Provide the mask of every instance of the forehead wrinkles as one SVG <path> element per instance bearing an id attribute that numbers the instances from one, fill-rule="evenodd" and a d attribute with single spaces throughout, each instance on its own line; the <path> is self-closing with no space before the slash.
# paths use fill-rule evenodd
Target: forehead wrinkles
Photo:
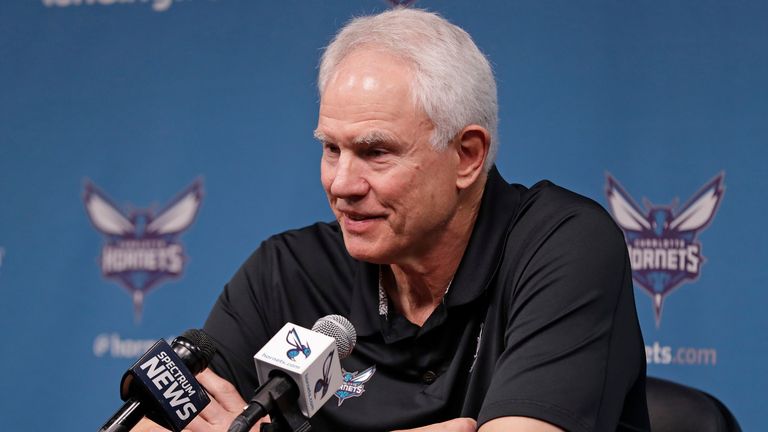
<path id="1" fill-rule="evenodd" d="M 368 64 L 375 66 L 383 62 L 389 63 L 404 71 L 410 76 L 415 76 L 415 70 L 417 66 L 409 57 L 383 46 L 375 44 L 360 44 L 343 56 L 332 68 L 325 84 L 326 86 L 332 81 L 345 69 L 349 68 L 351 65 L 360 64 L 362 59 L 369 60 Z"/>
<path id="2" fill-rule="evenodd" d="M 413 66 L 404 59 L 385 50 L 365 48 L 369 49 L 357 49 L 347 55 L 334 69 L 321 94 L 319 118 L 315 137 L 324 142 L 364 144 L 409 142 L 423 134 L 423 130 L 434 131 L 434 124 L 425 112 L 415 101 L 413 89 L 415 84 Z"/>
<path id="3" fill-rule="evenodd" d="M 368 147 L 380 144 L 403 144 L 411 141 L 422 134 L 418 129 L 422 129 L 427 131 L 427 135 L 426 140 L 434 131 L 434 124 L 427 116 L 422 113 L 418 113 L 421 118 L 419 121 L 402 131 L 405 135 L 388 130 L 384 128 L 372 127 L 368 130 L 348 134 L 342 129 L 337 129 L 332 125 L 326 124 L 321 120 L 316 128 L 313 132 L 313 137 L 318 141 L 322 143 L 330 143 L 343 144 L 348 143 L 356 147 Z"/>
<path id="4" fill-rule="evenodd" d="M 414 110 L 397 111 L 396 106 L 383 104 L 363 106 L 358 110 L 349 105 L 343 106 L 335 101 L 333 106 L 322 100 L 317 126 L 313 133 L 314 137 L 321 142 L 348 143 L 360 146 L 367 146 L 383 143 L 398 143 L 419 134 L 421 128 L 431 129 L 431 122 L 422 112 Z"/>
<path id="5" fill-rule="evenodd" d="M 330 88 L 335 87 L 336 92 L 354 90 L 368 90 L 381 89 L 382 83 L 386 86 L 394 83 L 390 79 L 396 75 L 403 79 L 404 89 L 408 94 L 409 101 L 414 108 L 419 105 L 414 91 L 416 80 L 415 65 L 411 60 L 404 56 L 378 45 L 363 44 L 354 48 L 348 53 L 334 66 L 328 79 L 320 90 L 321 99 Z"/>

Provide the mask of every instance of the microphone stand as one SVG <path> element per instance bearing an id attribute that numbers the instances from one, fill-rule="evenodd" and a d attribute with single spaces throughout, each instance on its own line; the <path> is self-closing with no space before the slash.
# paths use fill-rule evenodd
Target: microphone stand
<path id="1" fill-rule="evenodd" d="M 247 431 L 261 418 L 268 414 L 273 422 L 260 425 L 260 432 L 308 432 L 312 430 L 308 418 L 301 413 L 296 402 L 298 395 L 298 390 L 292 380 L 286 375 L 277 371 L 268 381 L 258 388 L 246 408 L 233 422 L 227 432 L 242 432 Z"/>
<path id="2" fill-rule="evenodd" d="M 262 423 L 260 426 L 260 432 L 307 432 L 311 431 L 311 426 L 308 418 L 301 413 L 294 399 L 293 402 L 284 397 L 276 400 L 275 405 L 270 412 L 271 423 Z"/>

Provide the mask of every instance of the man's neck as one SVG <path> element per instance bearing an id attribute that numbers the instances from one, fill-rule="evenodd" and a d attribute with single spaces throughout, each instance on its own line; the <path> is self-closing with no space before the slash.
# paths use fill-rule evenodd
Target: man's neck
<path id="1" fill-rule="evenodd" d="M 452 279 L 452 274 L 448 276 L 442 275 L 438 277 L 434 274 L 425 275 L 410 273 L 397 266 L 382 266 L 382 286 L 398 312 L 411 322 L 419 326 L 423 325 L 431 314 L 440 303 L 448 289 Z"/>
<path id="2" fill-rule="evenodd" d="M 460 206 L 453 220 L 449 223 L 436 246 L 418 260 L 381 266 L 381 285 L 397 310 L 407 319 L 418 326 L 422 326 L 427 319 L 440 303 L 447 292 L 460 263 L 470 239 L 479 210 L 482 193 L 482 186 L 471 195 L 471 204 Z"/>

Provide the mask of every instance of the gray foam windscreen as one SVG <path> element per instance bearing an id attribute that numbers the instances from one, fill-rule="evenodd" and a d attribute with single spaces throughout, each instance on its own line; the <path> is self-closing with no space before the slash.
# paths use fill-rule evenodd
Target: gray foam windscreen
<path id="1" fill-rule="evenodd" d="M 335 339 L 340 360 L 350 355 L 356 343 L 356 332 L 351 322 L 344 317 L 339 315 L 328 315 L 317 320 L 313 326 L 312 330 L 331 337 Z"/>

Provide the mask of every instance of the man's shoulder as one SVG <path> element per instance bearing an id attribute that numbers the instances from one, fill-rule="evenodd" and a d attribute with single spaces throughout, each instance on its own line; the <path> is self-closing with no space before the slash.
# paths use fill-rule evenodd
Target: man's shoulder
<path id="1" fill-rule="evenodd" d="M 488 195 L 484 197 L 484 202 L 488 202 L 496 212 L 500 211 L 513 216 L 506 225 L 511 229 L 522 221 L 533 219 L 559 218 L 574 212 L 594 213 L 598 218 L 612 220 L 603 207 L 593 200 L 556 184 L 549 180 L 541 180 L 529 187 L 516 183 L 508 183 L 495 168 L 489 174 L 489 179 L 486 186 Z"/>
<path id="2" fill-rule="evenodd" d="M 325 269 L 344 270 L 351 270 L 354 264 L 354 259 L 349 256 L 344 245 L 343 238 L 337 223 L 318 222 L 306 227 L 288 230 L 271 236 L 264 240 L 248 258 L 242 266 L 245 271 L 253 271 L 282 273 L 299 268 L 325 273 Z"/>
<path id="3" fill-rule="evenodd" d="M 583 234 L 593 235 L 596 239 L 603 239 L 615 243 L 624 238 L 621 232 L 608 212 L 598 203 L 592 199 L 557 185 L 547 180 L 542 180 L 523 192 L 521 198 L 520 209 L 510 228 L 511 235 L 509 240 L 519 242 L 522 236 L 532 241 L 534 237 L 540 240 L 565 227 L 571 232 L 579 231 Z"/>
<path id="4" fill-rule="evenodd" d="M 595 211 L 607 214 L 601 205 L 587 197 L 560 186 L 548 180 L 541 180 L 528 189 L 522 196 L 522 202 L 523 206 L 528 206 L 533 210 L 545 213 L 551 212 L 558 213 L 562 213 L 575 210 Z"/>
<path id="5" fill-rule="evenodd" d="M 302 228 L 292 229 L 273 235 L 263 241 L 251 258 L 266 254 L 280 254 L 282 258 L 290 258 L 294 260 L 310 260 L 321 261 L 329 259 L 338 260 L 351 260 L 344 246 L 343 239 L 338 223 L 334 222 L 318 222 Z"/>
<path id="6" fill-rule="evenodd" d="M 559 223 L 565 219 L 569 219 L 575 216 L 588 220 L 592 223 L 604 224 L 615 228 L 615 223 L 605 208 L 592 199 L 555 184 L 547 179 L 538 182 L 524 192 L 521 197 L 520 211 L 516 223 L 523 221 L 545 223 Z"/>
<path id="7" fill-rule="evenodd" d="M 287 295 L 303 293 L 310 287 L 332 287 L 336 290 L 352 285 L 358 263 L 347 253 L 340 230 L 337 223 L 318 222 L 307 227 L 285 231 L 267 238 L 261 244 L 242 265 L 241 269 L 247 281 L 257 281 L 249 284 L 269 287 L 269 291 L 279 291 Z M 278 286 L 283 287 L 279 290 L 273 290 Z"/>
<path id="8" fill-rule="evenodd" d="M 301 228 L 287 230 L 271 236 L 264 241 L 262 245 L 272 245 L 283 244 L 295 247 L 300 247 L 304 245 L 319 245 L 326 244 L 343 246 L 343 240 L 338 222 L 317 222 Z"/>

